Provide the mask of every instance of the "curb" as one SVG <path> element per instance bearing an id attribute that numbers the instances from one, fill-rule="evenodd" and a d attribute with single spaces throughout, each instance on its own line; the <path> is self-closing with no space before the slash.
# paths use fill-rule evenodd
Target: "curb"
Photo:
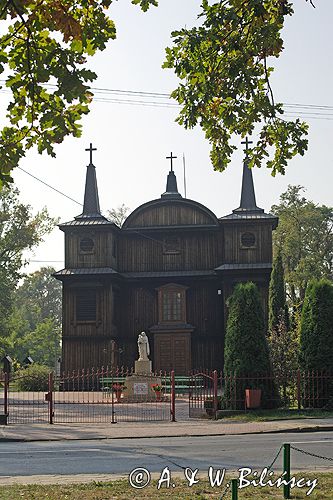
<path id="1" fill-rule="evenodd" d="M 282 429 L 265 430 L 249 432 L 237 432 L 233 433 L 223 432 L 207 434 L 186 434 L 188 433 L 173 435 L 175 434 L 164 434 L 151 436 L 116 436 L 80 437 L 71 438 L 73 437 L 37 438 L 32 438 L 0 437 L 0 442 L 41 442 L 64 441 L 83 441 L 102 440 L 139 439 L 169 438 L 188 437 L 205 437 L 248 435 L 272 434 L 295 433 L 333 432 L 333 426 L 314 426 L 312 427 L 297 427 Z"/>

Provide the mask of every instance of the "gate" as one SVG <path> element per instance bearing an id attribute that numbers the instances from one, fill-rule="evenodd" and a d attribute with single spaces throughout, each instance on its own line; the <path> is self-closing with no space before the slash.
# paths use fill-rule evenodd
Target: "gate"
<path id="1" fill-rule="evenodd" d="M 50 409 L 48 399 L 46 396 L 48 390 L 49 382 L 47 376 L 42 381 L 39 377 L 27 374 L 12 375 L 9 377 L 6 373 L 1 384 L 3 386 L 1 390 L 4 413 L 7 423 L 12 424 L 35 423 L 48 423 L 50 419 Z M 41 389 L 36 391 L 36 388 Z"/>
<path id="2" fill-rule="evenodd" d="M 220 390 L 218 386 L 218 374 L 216 370 L 212 371 L 200 371 L 192 373 L 189 380 L 189 418 L 195 418 L 202 417 L 207 415 L 216 418 L 218 407 L 218 397 Z"/>

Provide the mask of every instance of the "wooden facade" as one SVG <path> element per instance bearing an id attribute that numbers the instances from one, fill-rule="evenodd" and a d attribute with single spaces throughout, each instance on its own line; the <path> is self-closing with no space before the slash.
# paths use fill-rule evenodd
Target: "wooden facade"
<path id="1" fill-rule="evenodd" d="M 70 222 L 61 224 L 60 228 L 65 234 L 65 268 L 54 275 L 63 282 L 63 343 L 62 370 L 70 370 L 114 364 L 132 366 L 137 358 L 137 339 L 139 332 L 145 331 L 149 337 L 154 370 L 169 370 L 174 368 L 177 374 L 187 373 L 191 368 L 223 368 L 224 335 L 227 314 L 226 301 L 236 283 L 251 280 L 259 286 L 266 317 L 269 278 L 272 264 L 272 230 L 276 227 L 277 219 L 256 206 L 251 172 L 244 164 L 241 206 L 226 217 L 218 218 L 207 208 L 197 202 L 182 198 L 177 189 L 176 179 L 173 170 L 169 173 L 166 192 L 158 199 L 145 203 L 131 213 L 121 229 L 100 214 L 95 168 L 91 163 L 88 167 L 83 213 Z"/>

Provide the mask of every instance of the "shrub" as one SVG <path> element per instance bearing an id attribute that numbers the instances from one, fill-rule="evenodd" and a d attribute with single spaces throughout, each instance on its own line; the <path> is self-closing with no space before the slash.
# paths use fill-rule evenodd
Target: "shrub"
<path id="1" fill-rule="evenodd" d="M 328 280 L 313 280 L 307 287 L 301 318 L 300 337 L 300 354 L 299 359 L 301 369 L 307 372 L 302 390 L 303 390 L 303 406 L 324 407 L 328 404 L 333 394 L 333 385 L 331 380 L 327 379 L 326 382 L 319 383 L 316 379 L 316 372 L 320 371 L 332 374 L 333 366 L 333 286 Z M 310 374 L 313 370 L 314 377 Z"/>
<path id="2" fill-rule="evenodd" d="M 17 385 L 17 389 L 20 391 L 48 391 L 48 376 L 50 372 L 49 367 L 43 365 L 35 364 L 31 364 L 28 368 L 20 370 L 15 377 Z"/>
<path id="3" fill-rule="evenodd" d="M 259 381 L 255 379 L 260 376 L 269 377 L 272 373 L 267 340 L 265 334 L 265 327 L 262 307 L 258 289 L 254 283 L 249 282 L 244 284 L 238 284 L 228 301 L 229 313 L 226 330 L 224 370 L 225 375 L 232 377 L 225 390 L 225 397 L 235 402 L 237 409 L 244 409 L 244 396 L 246 388 L 262 388 L 262 405 L 271 407 L 279 404 L 279 398 L 275 384 L 270 381 L 263 380 Z M 245 377 L 249 380 L 237 381 L 237 377 Z"/>

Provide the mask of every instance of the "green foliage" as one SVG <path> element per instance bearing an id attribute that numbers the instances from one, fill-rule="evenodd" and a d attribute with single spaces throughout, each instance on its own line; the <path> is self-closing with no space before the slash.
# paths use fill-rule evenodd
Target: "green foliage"
<path id="1" fill-rule="evenodd" d="M 0 193 L 0 337 L 8 334 L 7 321 L 11 311 L 13 302 L 13 292 L 21 275 L 21 269 L 25 262 L 23 255 L 24 251 L 30 250 L 39 244 L 43 239 L 44 235 L 48 234 L 53 228 L 57 221 L 50 217 L 46 209 L 44 209 L 33 216 L 30 206 L 20 203 L 18 190 L 5 188 Z"/>
<path id="2" fill-rule="evenodd" d="M 270 330 L 268 340 L 270 355 L 270 359 L 272 364 L 273 372 L 276 377 L 278 388 L 282 397 L 283 405 L 288 406 L 291 404 L 293 396 L 294 385 L 296 381 L 295 377 L 295 373 L 298 367 L 298 362 L 299 344 L 296 331 L 294 330 L 289 331 L 282 309 L 280 316 L 276 325 Z"/>
<path id="3" fill-rule="evenodd" d="M 20 391 L 48 391 L 48 377 L 50 370 L 47 366 L 36 364 L 35 363 L 24 369 L 20 370 L 15 376 L 17 385 L 17 389 Z"/>
<path id="4" fill-rule="evenodd" d="M 280 321 L 281 316 L 287 316 L 286 303 L 285 289 L 284 278 L 284 272 L 282 260 L 282 255 L 280 250 L 278 253 L 274 261 L 270 280 L 269 289 L 269 330 L 271 331 L 277 328 Z M 288 325 L 288 321 L 285 317 L 287 323 Z"/>
<path id="5" fill-rule="evenodd" d="M 13 310 L 8 319 L 8 335 L 6 339 L 6 351 L 10 352 L 11 356 L 21 362 L 29 354 L 35 362 L 46 365 L 53 370 L 56 360 L 61 354 L 60 340 L 61 336 L 61 284 L 51 276 L 55 270 L 51 267 L 44 267 L 28 276 L 13 294 Z"/>
<path id="6" fill-rule="evenodd" d="M 224 373 L 227 378 L 222 404 L 224 408 L 244 409 L 244 401 L 245 389 L 262 389 L 261 403 L 263 407 L 271 407 L 280 405 L 279 396 L 274 382 L 267 379 L 258 381 L 257 376 L 269 377 L 272 373 L 267 340 L 265 334 L 265 327 L 262 307 L 258 289 L 254 283 L 249 282 L 244 284 L 238 284 L 228 302 L 229 312 L 226 331 L 224 358 Z M 247 377 L 243 380 L 238 380 L 237 377 Z"/>
<path id="7" fill-rule="evenodd" d="M 23 282 L 17 289 L 15 295 L 15 305 L 16 309 L 21 309 L 25 318 L 29 321 L 30 328 L 35 328 L 37 324 L 43 319 L 52 317 L 57 324 L 61 325 L 62 291 L 62 284 L 51 275 L 56 271 L 53 267 L 48 266 L 41 268 L 33 273 L 26 276 Z"/>
<path id="8" fill-rule="evenodd" d="M 249 167 L 260 166 L 267 159 L 266 166 L 271 169 L 273 177 L 278 172 L 284 174 L 287 161 L 297 154 L 303 155 L 307 148 L 307 124 L 298 119 L 291 121 L 283 119 L 282 104 L 275 102 L 269 78 L 273 70 L 269 65 L 268 58 L 279 57 L 283 49 L 281 34 L 286 17 L 293 14 L 292 2 L 271 0 L 221 0 L 213 3 L 203 0 L 199 17 L 201 26 L 173 32 L 173 47 L 166 49 L 165 68 L 172 68 L 182 81 L 172 95 L 182 107 L 177 121 L 186 128 L 193 128 L 197 123 L 201 126 L 212 146 L 211 159 L 215 169 L 223 171 L 231 160 L 231 155 L 236 148 L 231 142 L 232 133 L 244 137 L 254 131 L 255 126 L 260 131 L 258 144 L 248 151 Z"/>
<path id="9" fill-rule="evenodd" d="M 300 334 L 300 365 L 303 370 L 333 370 L 333 286 L 329 281 L 323 280 L 313 280 L 308 286 L 302 311 Z"/>
<path id="10" fill-rule="evenodd" d="M 313 278 L 319 279 L 326 278 L 333 281 L 333 208 L 322 205 L 318 205 L 302 196 L 302 186 L 288 186 L 288 190 L 281 195 L 279 204 L 272 206 L 271 212 L 279 218 L 279 224 L 273 235 L 274 254 L 281 250 L 286 286 L 287 298 L 291 307 L 296 311 L 301 308 L 305 295 L 307 284 Z"/>
<path id="11" fill-rule="evenodd" d="M 224 373 L 229 374 L 242 375 L 269 374 L 271 370 L 267 340 L 266 341 L 263 313 L 259 293 L 254 283 L 237 284 L 232 296 L 228 300 L 229 313 L 228 316 L 225 341 L 224 362 Z"/>
<path id="12" fill-rule="evenodd" d="M 0 0 L 0 19 L 8 25 L 7 32 L 0 37 L 0 73 L 6 76 L 6 88 L 11 91 L 11 99 L 7 109 L 7 123 L 0 132 L 0 186 L 12 181 L 11 171 L 31 147 L 36 146 L 40 154 L 44 151 L 55 157 L 54 145 L 62 142 L 67 135 L 81 136 L 80 118 L 88 112 L 93 95 L 90 89 L 90 83 L 96 79 L 97 75 L 86 67 L 87 57 L 105 49 L 108 42 L 116 37 L 115 23 L 106 14 L 113 0 L 80 0 L 75 2 L 68 0 L 63 1 L 45 0 L 41 2 L 17 0 Z M 152 5 L 157 5 L 157 0 L 132 0 L 132 4 L 137 4 L 145 11 Z"/>

